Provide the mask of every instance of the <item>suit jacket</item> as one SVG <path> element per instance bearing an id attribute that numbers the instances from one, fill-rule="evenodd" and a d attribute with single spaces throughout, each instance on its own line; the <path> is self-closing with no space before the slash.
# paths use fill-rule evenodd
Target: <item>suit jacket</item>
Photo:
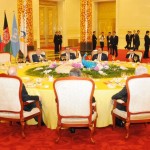
<path id="1" fill-rule="evenodd" d="M 127 102 L 127 90 L 125 85 L 123 88 L 123 89 L 114 95 L 112 96 L 112 100 L 119 99 L 121 99 L 125 102 Z M 126 107 L 122 105 L 118 104 L 117 107 L 119 110 L 126 110 Z"/>
<path id="2" fill-rule="evenodd" d="M 103 53 L 102 52 L 101 60 L 103 61 L 107 61 L 108 59 L 107 55 Z M 94 60 L 98 58 L 98 54 L 94 54 L 96 55 L 93 55 L 92 60 Z"/>
<path id="3" fill-rule="evenodd" d="M 22 92 L 22 98 L 23 102 L 25 102 L 29 100 L 35 100 L 39 101 L 39 96 L 35 95 L 32 96 L 28 94 L 28 93 L 24 84 L 23 83 Z M 30 111 L 34 108 L 36 107 L 35 103 L 31 103 L 31 104 L 24 106 L 24 110 L 26 111 Z M 41 103 L 40 104 L 41 106 Z"/>
<path id="4" fill-rule="evenodd" d="M 110 44 L 113 46 L 117 46 L 118 44 L 118 36 L 111 36 L 110 40 Z"/>
<path id="5" fill-rule="evenodd" d="M 133 57 L 133 62 L 137 62 L 141 62 L 140 61 L 139 55 L 138 55 L 134 53 Z M 128 54 L 127 53 L 126 58 L 129 58 L 130 56 L 130 54 Z M 137 57 L 137 60 L 135 61 L 135 59 L 134 58 Z"/>
<path id="6" fill-rule="evenodd" d="M 58 35 L 58 43 L 61 44 L 62 42 L 62 35 Z"/>
<path id="7" fill-rule="evenodd" d="M 32 56 L 33 62 L 40 62 L 39 58 L 37 54 L 33 54 Z M 45 55 L 41 54 L 41 57 L 45 58 Z"/>
<path id="8" fill-rule="evenodd" d="M 140 39 L 138 34 L 135 34 L 134 37 L 134 42 L 136 43 L 133 43 L 137 46 L 140 46 Z"/>
<path id="9" fill-rule="evenodd" d="M 132 35 L 126 34 L 126 42 L 131 42 L 132 40 Z"/>
<path id="10" fill-rule="evenodd" d="M 148 35 L 145 35 L 144 39 L 145 43 L 145 44 L 143 45 L 148 46 L 150 45 L 150 39 Z"/>
<path id="11" fill-rule="evenodd" d="M 76 59 L 76 57 L 74 53 L 70 53 L 70 59 Z M 60 61 L 62 61 L 62 57 L 61 59 L 62 56 L 66 56 L 66 53 L 62 54 L 60 57 Z"/>
<path id="12" fill-rule="evenodd" d="M 92 41 L 93 43 L 97 43 L 97 39 L 94 33 L 92 36 Z"/>
<path id="13" fill-rule="evenodd" d="M 107 43 L 110 44 L 110 40 L 111 36 L 107 36 Z"/>

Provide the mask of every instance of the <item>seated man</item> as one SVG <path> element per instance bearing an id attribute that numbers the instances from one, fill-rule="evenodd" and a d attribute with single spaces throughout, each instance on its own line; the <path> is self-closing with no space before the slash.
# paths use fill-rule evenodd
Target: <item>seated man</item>
<path id="1" fill-rule="evenodd" d="M 103 53 L 102 49 L 100 48 L 98 48 L 97 54 L 93 55 L 92 60 L 96 60 L 94 59 L 101 61 L 107 61 L 108 59 L 107 55 Z"/>
<path id="2" fill-rule="evenodd" d="M 34 96 L 29 95 L 26 89 L 24 84 L 23 83 L 22 90 L 22 98 L 23 102 L 25 102 L 29 100 L 32 100 L 39 101 L 39 103 L 42 109 L 41 99 L 42 98 L 36 95 L 32 95 Z M 17 68 L 15 67 L 10 67 L 8 70 L 8 75 L 15 76 L 17 76 Z M 31 104 L 24 106 L 24 110 L 26 111 L 30 111 L 37 106 L 36 105 L 35 103 L 31 103 Z M 38 116 L 34 117 L 35 120 L 38 121 L 38 117 L 36 117 Z M 41 125 L 45 125 L 42 119 Z"/>
<path id="3" fill-rule="evenodd" d="M 127 100 L 127 90 L 125 85 L 122 90 L 119 92 L 112 96 L 112 100 L 115 100 L 120 99 L 124 101 L 125 103 Z M 143 66 L 138 66 L 140 67 L 137 67 L 135 71 L 135 75 L 138 75 L 147 74 L 148 72 L 147 68 Z M 116 119 L 116 125 L 122 127 L 124 126 L 123 122 L 121 122 L 123 121 L 117 118 Z M 121 110 L 126 111 L 126 107 L 120 104 L 118 104 L 117 107 L 120 111 Z"/>
<path id="4" fill-rule="evenodd" d="M 133 50 L 129 50 L 131 51 L 126 55 L 126 58 L 131 62 L 140 62 L 139 56 L 136 54 L 135 54 Z"/>
<path id="5" fill-rule="evenodd" d="M 36 52 L 37 53 L 32 55 L 33 62 L 37 62 L 46 61 L 45 52 L 41 52 L 41 50 L 39 49 L 37 49 Z"/>
<path id="6" fill-rule="evenodd" d="M 65 52 L 66 53 L 61 54 L 60 59 L 60 61 L 67 60 L 67 61 L 72 59 L 76 59 L 76 58 L 75 54 L 70 52 L 70 48 L 68 47 L 66 47 Z"/>

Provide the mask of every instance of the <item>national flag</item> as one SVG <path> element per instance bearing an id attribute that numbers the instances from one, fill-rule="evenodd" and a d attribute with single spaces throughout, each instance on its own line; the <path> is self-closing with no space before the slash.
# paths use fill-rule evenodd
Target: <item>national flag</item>
<path id="1" fill-rule="evenodd" d="M 18 52 L 19 52 L 20 48 L 20 45 L 18 32 L 16 20 L 15 14 L 14 14 L 12 26 L 12 34 L 11 38 L 12 52 L 13 56 L 16 57 Z"/>
<path id="2" fill-rule="evenodd" d="M 26 36 L 26 31 L 25 20 L 23 15 L 21 15 L 21 20 L 20 33 L 20 49 L 26 59 L 27 53 L 27 49 Z"/>
<path id="3" fill-rule="evenodd" d="M 4 13 L 4 20 L 3 33 L 3 51 L 6 52 L 12 53 L 12 49 L 11 44 L 9 30 L 7 20 L 6 13 Z"/>
<path id="4" fill-rule="evenodd" d="M 0 52 L 3 52 L 2 45 L 1 34 L 0 37 Z"/>

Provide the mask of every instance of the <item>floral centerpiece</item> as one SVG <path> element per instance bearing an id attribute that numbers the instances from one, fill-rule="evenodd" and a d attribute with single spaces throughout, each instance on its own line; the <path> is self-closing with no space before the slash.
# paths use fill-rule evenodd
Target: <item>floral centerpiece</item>
<path id="1" fill-rule="evenodd" d="M 77 68 L 81 69 L 82 73 L 83 76 L 87 76 L 93 78 L 107 78 L 120 77 L 122 73 L 129 74 L 134 74 L 135 69 L 133 68 L 127 68 L 125 67 L 112 64 L 108 64 L 108 62 L 95 62 L 96 65 L 95 66 L 90 68 L 86 68 L 81 61 L 69 61 L 67 62 L 62 62 L 61 64 L 56 62 L 51 62 L 50 65 L 38 67 L 35 67 L 27 70 L 26 73 L 27 75 L 40 77 L 44 77 L 45 74 L 49 76 L 54 76 L 52 77 L 57 78 L 69 76 L 69 73 L 72 68 Z"/>

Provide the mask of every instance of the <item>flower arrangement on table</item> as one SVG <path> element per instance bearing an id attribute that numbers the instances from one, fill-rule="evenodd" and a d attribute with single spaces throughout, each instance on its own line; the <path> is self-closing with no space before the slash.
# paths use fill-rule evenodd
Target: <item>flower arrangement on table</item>
<path id="1" fill-rule="evenodd" d="M 51 76 L 55 78 L 57 78 L 69 76 L 69 71 L 73 68 L 77 68 L 81 69 L 83 77 L 84 76 L 94 78 L 108 78 L 121 77 L 122 73 L 129 75 L 134 74 L 135 69 L 133 68 L 128 68 L 121 66 L 119 66 L 112 64 L 109 65 L 108 62 L 94 62 L 96 63 L 95 67 L 91 68 L 86 68 L 81 61 L 79 62 L 75 62 L 71 61 L 73 62 L 64 62 L 61 64 L 54 62 L 53 62 L 48 66 L 35 67 L 27 70 L 26 73 L 27 75 L 39 77 L 43 77 L 46 75 Z"/>

